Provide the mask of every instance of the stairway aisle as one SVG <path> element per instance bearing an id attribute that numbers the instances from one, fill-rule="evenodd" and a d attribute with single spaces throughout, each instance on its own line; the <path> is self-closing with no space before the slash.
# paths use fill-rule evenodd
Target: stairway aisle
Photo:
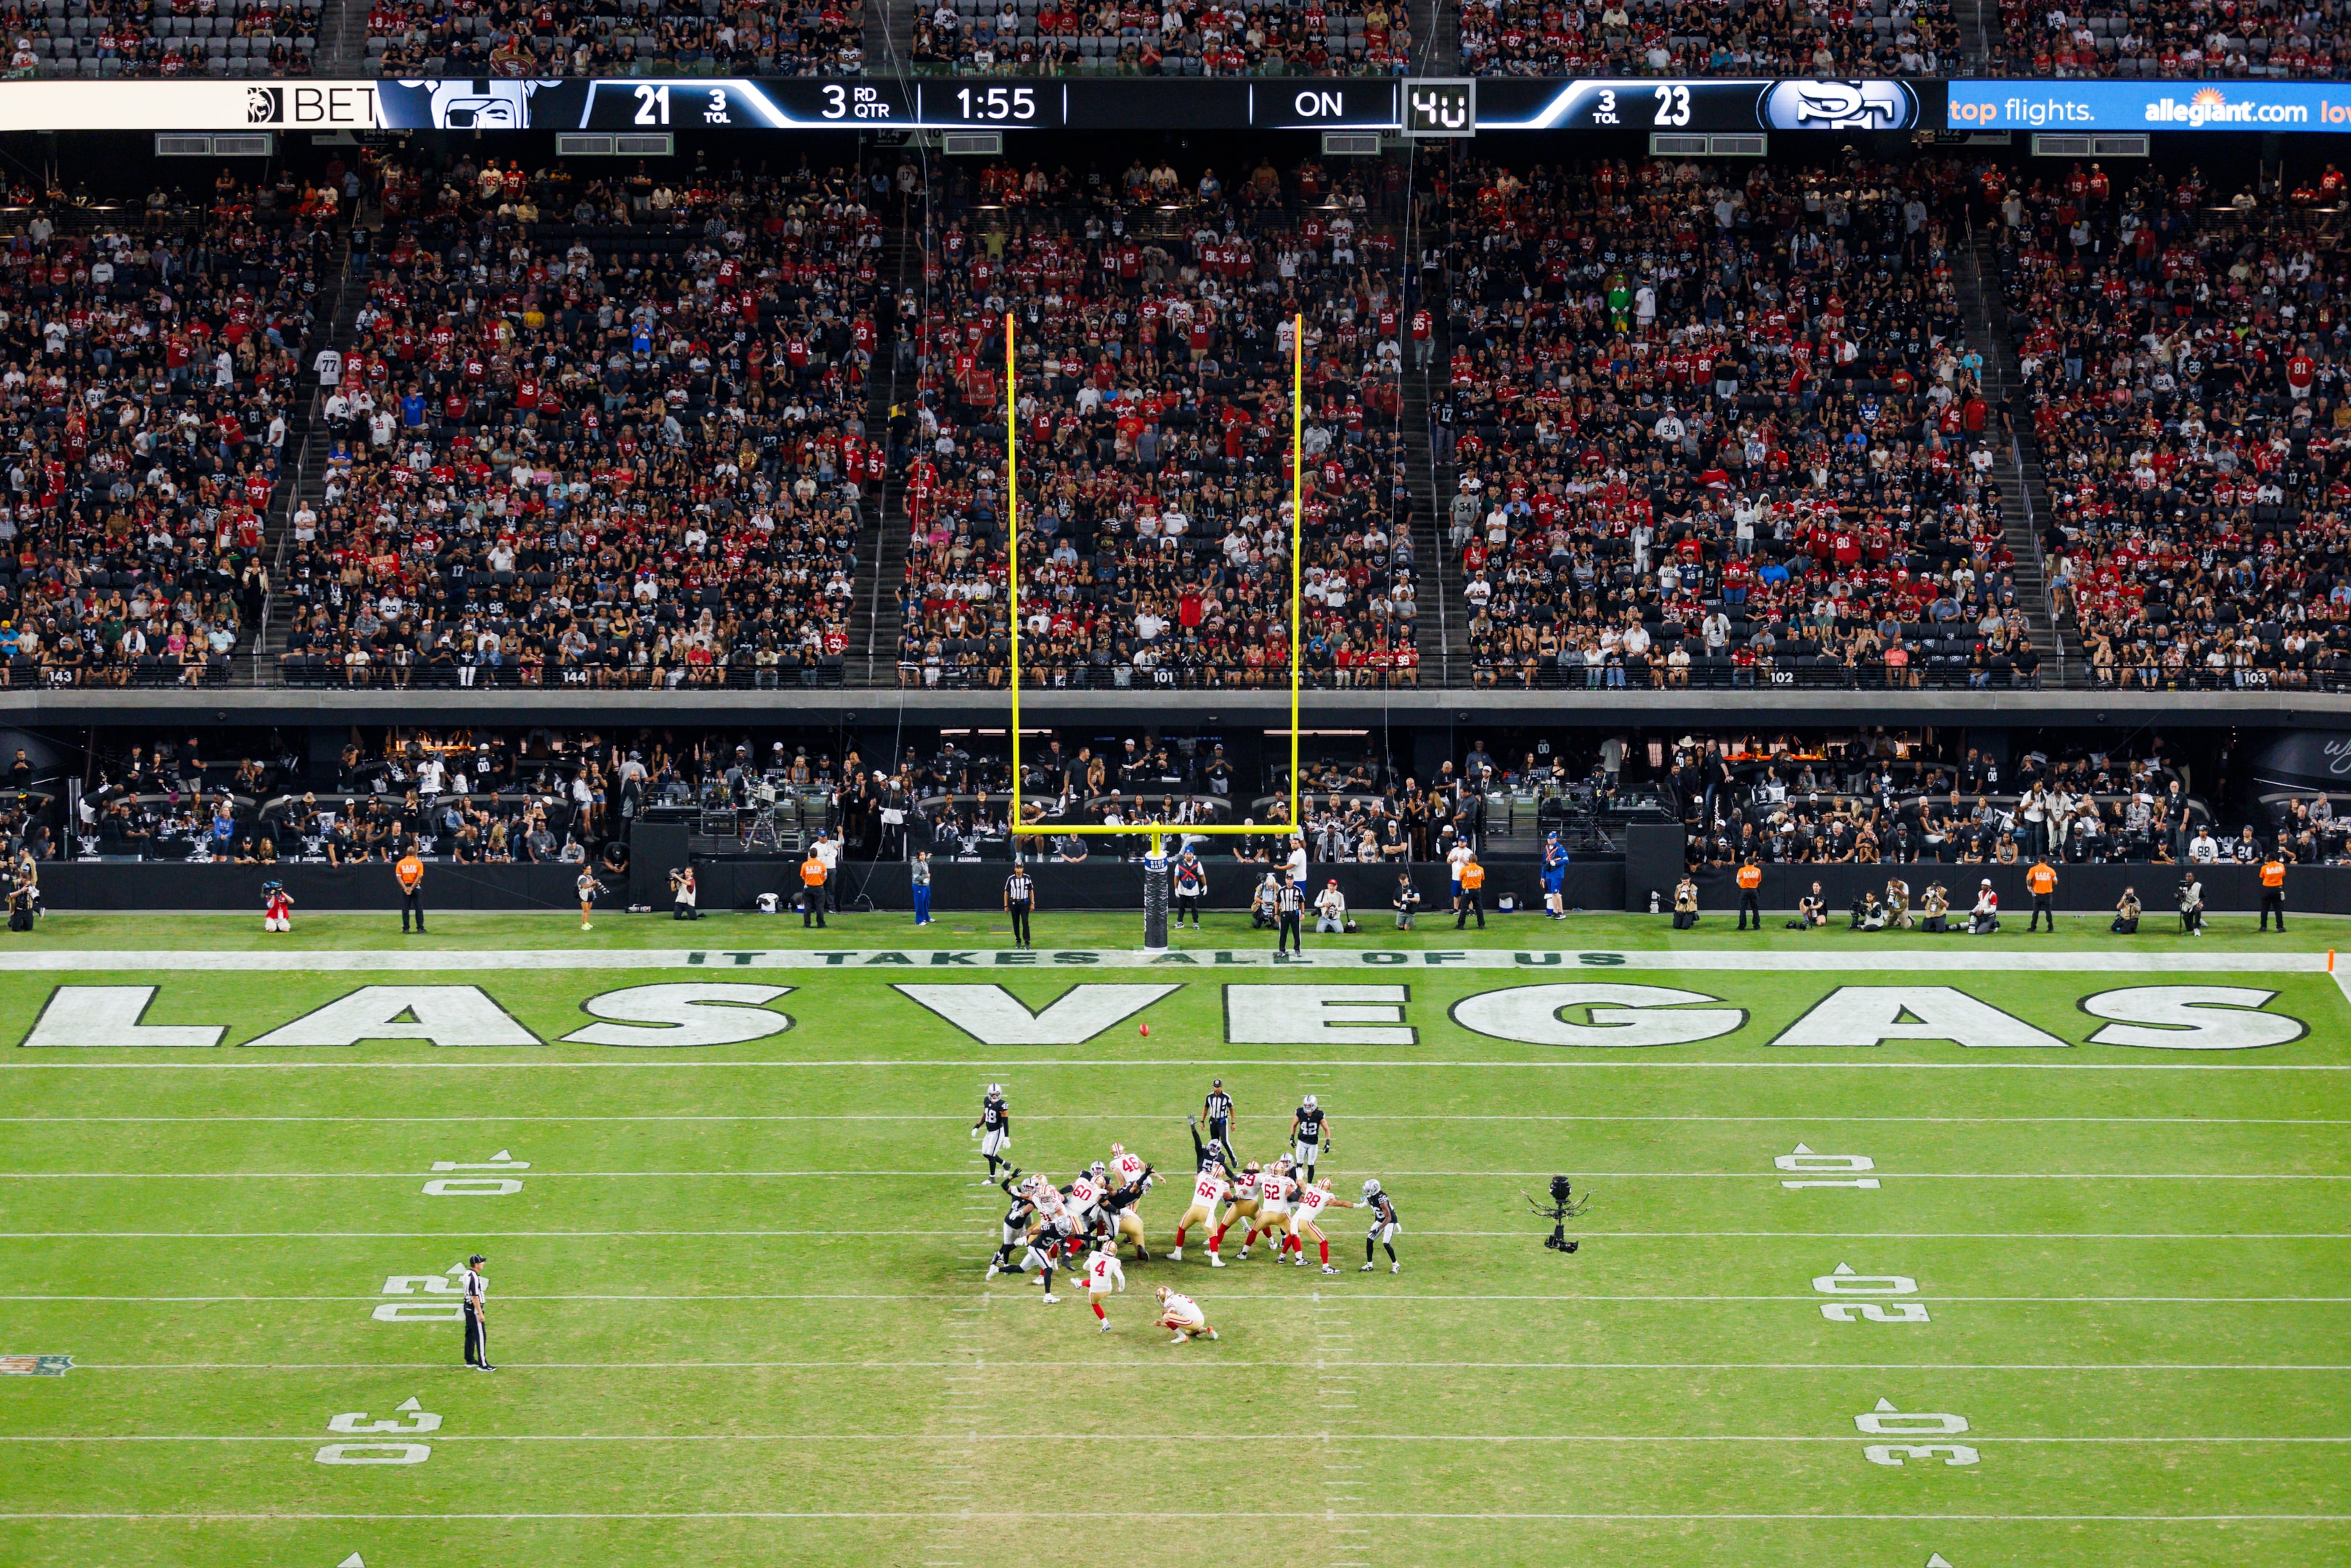
<path id="1" fill-rule="evenodd" d="M 893 471 L 871 502 L 859 542 L 860 578 L 852 616 L 847 665 L 849 685 L 895 685 L 895 651 L 901 622 L 894 593 L 904 575 L 906 545 L 903 476 Z M 868 438 L 887 443 L 891 406 L 912 396 L 913 374 L 898 371 L 895 317 L 880 326 L 876 370 L 869 382 Z M 921 287 L 919 229 L 903 221 L 890 231 L 883 268 L 899 291 Z M 866 576 L 862 563 L 872 562 L 871 578 Z"/>
<path id="2" fill-rule="evenodd" d="M 273 494 L 266 525 L 263 550 L 274 584 L 281 580 L 290 558 L 292 514 L 305 498 L 316 507 L 322 493 L 329 445 L 322 411 L 328 392 L 316 380 L 313 365 L 305 365 L 301 383 L 305 393 L 289 421 L 287 445 L 297 455 L 290 482 L 282 476 Z M 354 319 L 366 296 L 365 283 L 353 266 L 346 233 L 328 300 L 323 334 L 305 348 L 313 358 L 323 349 L 335 348 L 350 359 Z M 264 614 L 261 633 L 246 655 L 249 666 L 240 674 L 246 685 L 277 685 L 288 618 L 274 596 Z"/>
<path id="3" fill-rule="evenodd" d="M 1963 249 L 1958 269 L 1967 336 L 1984 353 L 1984 394 L 1993 410 L 2008 408 L 2014 419 L 2018 436 L 2012 444 L 1996 451 L 2006 542 L 2015 558 L 2018 595 L 2044 662 L 2043 685 L 2064 686 L 2081 667 L 2080 652 L 2056 626 L 2038 535 L 2039 525 L 2052 514 L 2038 445 L 2032 438 L 2030 410 L 2022 396 L 2019 361 L 2008 311 L 2000 297 L 1997 257 L 1988 239 L 1979 236 Z"/>

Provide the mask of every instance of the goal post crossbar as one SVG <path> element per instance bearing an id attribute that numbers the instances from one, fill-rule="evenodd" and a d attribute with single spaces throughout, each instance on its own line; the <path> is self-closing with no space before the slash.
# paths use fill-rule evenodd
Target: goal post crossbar
<path id="1" fill-rule="evenodd" d="M 1040 826 L 1024 831 L 1022 817 L 1020 562 L 1018 455 L 1019 437 L 1017 333 L 1015 315 L 1008 310 L 1004 319 L 1008 559 L 1008 622 L 1010 669 L 1011 831 L 1017 836 L 1151 836 L 1156 851 L 1163 832 L 1188 836 L 1293 834 L 1302 831 L 1299 775 L 1301 664 L 1303 459 L 1302 454 L 1303 313 L 1291 321 L 1292 377 L 1291 398 L 1289 685 L 1290 692 L 1288 823 L 1265 825 L 1144 822 L 1116 826 L 1092 824 Z"/>

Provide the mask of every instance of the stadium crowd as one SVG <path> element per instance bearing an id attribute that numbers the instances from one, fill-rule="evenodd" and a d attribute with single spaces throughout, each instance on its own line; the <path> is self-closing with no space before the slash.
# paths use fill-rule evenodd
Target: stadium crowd
<path id="1" fill-rule="evenodd" d="M 854 174 L 840 169 L 580 182 L 561 163 L 533 172 L 466 157 L 440 171 L 385 162 L 379 171 L 386 214 L 350 349 L 323 413 L 329 441 L 323 492 L 295 506 L 278 593 L 289 619 L 282 666 L 291 684 L 650 686 L 838 684 L 862 506 L 882 474 L 881 452 L 864 433 L 867 379 L 890 301 L 878 265 L 883 229 Z"/>
<path id="2" fill-rule="evenodd" d="M 2351 67 L 2351 48 L 2331 7 L 2210 5 L 2168 0 L 2126 5 L 2106 0 L 2069 6 L 2030 4 L 2030 0 L 2001 0 L 1996 64 L 2005 71 L 2044 78 L 2136 77 L 2170 80 L 2188 78 L 2338 78 Z"/>
<path id="3" fill-rule="evenodd" d="M 1666 0 L 1610 0 L 1591 8 L 1567 7 L 1542 0 L 1462 0 L 1458 41 L 1463 69 L 1479 76 L 1583 77 L 1740 76 L 1839 78 L 1937 75 L 1954 71 L 1961 62 L 1958 33 L 1948 0 L 1814 0 L 1802 6 L 1739 0 L 1699 6 Z"/>
<path id="4" fill-rule="evenodd" d="M 1138 162 L 1118 180 L 996 167 L 981 181 L 980 204 L 925 240 L 927 309 L 906 298 L 901 339 L 914 343 L 917 396 L 893 417 L 893 448 L 905 451 L 906 567 L 899 595 L 901 685 L 1000 686 L 1009 680 L 1003 395 L 1005 313 L 1017 319 L 1022 680 L 1040 686 L 1252 687 L 1283 684 L 1290 659 L 1290 364 L 1296 317 L 1304 317 L 1305 372 L 1301 667 L 1317 685 L 1416 685 L 1418 594 L 1399 415 L 1406 304 L 1380 188 L 1307 164 L 1287 181 L 1266 163 L 1232 193 L 1208 169 L 1191 182 Z"/>
<path id="5" fill-rule="evenodd" d="M 1241 75 L 1322 77 L 1402 74 L 1415 63 L 1410 7 L 1397 0 L 1157 0 L 1154 3 L 1073 0 L 936 0 L 935 5 L 917 4 L 908 53 L 916 68 L 962 74 L 1101 74 L 1207 77 Z"/>
<path id="6" fill-rule="evenodd" d="M 2096 683 L 2135 688 L 2336 686 L 2351 673 L 2351 402 L 2343 382 L 2343 294 L 2351 270 L 2312 220 L 2312 206 L 2341 200 L 2345 177 L 2331 166 L 2306 186 L 2219 198 L 2194 170 L 2176 177 L 2146 169 L 2119 183 L 2098 165 L 2011 183 L 1996 191 L 2001 274 L 2017 330 L 2025 398 L 2043 459 L 2053 515 L 2046 524 L 2053 608 Z"/>
<path id="7" fill-rule="evenodd" d="M 0 37 L 9 40 L 9 78 L 297 78 L 311 75 L 324 0 L 20 0 L 0 11 Z"/>
<path id="8" fill-rule="evenodd" d="M 38 208 L 0 245 L 0 414 L 8 455 L 0 482 L 0 683 L 56 685 L 201 684 L 227 678 L 230 656 L 257 620 L 269 587 L 262 548 L 286 448 L 339 198 L 330 181 L 313 190 L 246 187 L 224 172 L 207 207 L 175 216 L 159 202 L 154 221 L 137 232 L 78 215 L 65 227 Z"/>
<path id="9" fill-rule="evenodd" d="M 411 72 L 473 78 L 856 76 L 864 71 L 863 0 L 788 0 L 772 5 L 748 0 L 599 0 L 589 3 L 458 0 L 452 4 L 425 4 L 421 0 L 373 0 L 367 14 L 367 51 L 372 73 L 391 77 Z"/>
<path id="10" fill-rule="evenodd" d="M 1442 187 L 1437 209 L 1450 287 L 1450 359 L 1434 407 L 1436 458 L 1455 481 L 1447 542 L 1459 563 L 1473 684 L 1600 687 L 1830 684 L 2006 685 L 2037 681 L 2040 662 L 2018 602 L 1977 348 L 1962 339 L 1953 264 L 1962 192 L 1949 163 L 1844 164 L 1806 171 L 1619 160 L 1522 172 L 1468 164 Z"/>

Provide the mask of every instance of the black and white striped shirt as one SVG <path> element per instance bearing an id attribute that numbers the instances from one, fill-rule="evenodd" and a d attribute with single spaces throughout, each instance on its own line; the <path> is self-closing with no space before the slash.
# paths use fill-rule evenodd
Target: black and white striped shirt
<path id="1" fill-rule="evenodd" d="M 486 1303 L 487 1288 L 486 1276 L 477 1270 L 469 1267 L 465 1271 L 462 1287 L 463 1294 L 468 1303 Z"/>
<path id="2" fill-rule="evenodd" d="M 1033 882 L 1025 872 L 1016 872 L 1007 879 L 1006 891 L 1008 900 L 1016 904 L 1024 904 L 1031 902 L 1033 897 Z"/>
<path id="3" fill-rule="evenodd" d="M 1207 1098 L 1205 1108 L 1207 1118 L 1213 1122 L 1227 1122 L 1232 1117 L 1233 1103 L 1229 1095 L 1221 1091 L 1212 1091 Z"/>
<path id="4" fill-rule="evenodd" d="M 1293 883 L 1285 881 L 1280 884 L 1277 896 L 1279 912 L 1286 915 L 1298 914 L 1302 907 L 1303 898 L 1301 890 Z"/>

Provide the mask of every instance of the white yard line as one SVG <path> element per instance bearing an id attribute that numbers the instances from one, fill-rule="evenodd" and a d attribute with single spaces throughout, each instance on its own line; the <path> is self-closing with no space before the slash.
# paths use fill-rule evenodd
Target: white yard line
<path id="1" fill-rule="evenodd" d="M 1917 1172 L 1887 1170 L 1876 1173 L 1885 1180 L 2017 1181 L 2152 1181 L 2328 1182 L 2351 1181 L 2351 1173 L 2250 1172 Z M 861 1169 L 556 1171 L 534 1168 L 528 1177 L 531 1182 L 574 1179 L 927 1179 L 966 1176 L 968 1167 L 952 1170 Z M 23 1181 L 142 1180 L 418 1180 L 417 1171 L 247 1171 L 203 1172 L 71 1171 L 0 1171 L 0 1179 Z M 1593 1171 L 1567 1166 L 1567 1174 L 1587 1179 L 1781 1181 L 1786 1176 L 1782 1171 Z M 1520 1179 L 1547 1177 L 1553 1170 L 1397 1170 L 1389 1175 L 1414 1179 Z"/>
<path id="2" fill-rule="evenodd" d="M 1260 948 L 1193 949 L 1158 957 L 1139 949 L 1066 947 L 1016 956 L 1005 950 L 982 946 L 967 949 L 459 949 L 306 950 L 63 949 L 0 952 L 0 973 L 149 972 L 380 972 L 697 969 L 718 975 L 742 969 L 922 971 L 973 977 L 1036 968 L 1145 968 L 1193 971 L 1207 978 L 1235 968 L 1259 971 L 1519 970 L 1534 974 L 1627 969 L 1734 972 L 1851 972 L 2326 973 L 2328 960 L 2323 952 L 2040 953 L 2006 948 L 1895 949 L 1875 953 L 1797 951 L 1431 948 L 1325 950 L 1278 964 Z"/>
<path id="3" fill-rule="evenodd" d="M 2189 1126 L 2351 1126 L 2351 1118 L 2183 1116 L 1929 1116 L 1776 1114 L 1771 1115 L 1469 1113 L 1351 1114 L 1348 1123 L 1719 1124 L 1779 1125 L 1865 1124 L 1987 1125 L 2030 1124 L 2103 1124 Z M 315 1124 L 327 1125 L 729 1123 L 935 1123 L 968 1124 L 961 1114 L 845 1114 L 829 1115 L 658 1113 L 626 1115 L 505 1115 L 424 1116 L 202 1114 L 186 1115 L 71 1115 L 0 1116 L 0 1124 Z M 1122 1112 L 1055 1114 L 1022 1113 L 1023 1123 L 1128 1124 L 1155 1120 L 1163 1113 Z M 1270 1123 L 1279 1118 L 1261 1116 L 1253 1119 Z"/>
<path id="4" fill-rule="evenodd" d="M 939 1291 L 877 1292 L 666 1292 L 501 1294 L 506 1301 L 664 1303 L 742 1301 L 965 1301 L 961 1294 Z M 1587 1302 L 1599 1303 L 1819 1302 L 1820 1294 L 1638 1294 L 1441 1293 L 1410 1294 L 1384 1291 L 1350 1298 L 1359 1302 Z M 2351 1304 L 2351 1296 L 1963 1295 L 1940 1293 L 1914 1299 L 1941 1302 L 2097 1304 L 2140 1303 L 2230 1305 Z M 307 1294 L 256 1295 L 143 1295 L 4 1293 L 0 1301 L 159 1304 L 376 1302 L 381 1295 Z M 1217 1301 L 1270 1301 L 1294 1311 L 1299 1296 L 1286 1291 L 1219 1292 Z"/>
<path id="5" fill-rule="evenodd" d="M 1071 1512 L 1062 1509 L 1041 1511 L 731 1511 L 497 1512 L 435 1511 L 428 1512 L 224 1511 L 68 1511 L 0 1512 L 0 1521 L 153 1521 L 220 1523 L 484 1521 L 492 1522 L 912 1521 L 959 1518 L 977 1521 L 1069 1523 Z M 1400 1511 L 1391 1510 L 1361 1513 L 1358 1519 L 1395 1521 L 1659 1523 L 1890 1522 L 1910 1525 L 1936 1522 L 2225 1524 L 2283 1522 L 2332 1524 L 2351 1522 L 2351 1514 L 2311 1512 L 2214 1513 L 1833 1512 L 1656 1512 Z M 1326 1511 L 1120 1511 L 1122 1521 L 1225 1523 L 1234 1521 L 1323 1521 Z M 1274 1441 L 1295 1442 L 1286 1433 Z"/>
<path id="6" fill-rule="evenodd" d="M 968 1238 L 970 1229 L 728 1229 L 486 1230 L 467 1228 L 449 1230 L 314 1231 L 135 1231 L 89 1230 L 0 1231 L 0 1239 L 489 1239 L 844 1238 L 849 1237 Z M 1843 1240 L 1862 1239 L 2240 1241 L 2351 1241 L 2351 1232 L 2246 1232 L 2242 1233 L 2025 1231 L 1969 1232 L 1769 1230 L 1585 1231 L 1580 1232 L 1587 1240 L 1749 1239 L 1752 1239 Z M 1535 1233 L 1526 1230 L 1458 1230 L 1415 1228 L 1415 1237 L 1530 1240 Z"/>
<path id="7" fill-rule="evenodd" d="M 449 1048 L 444 1054 L 423 1060 L 373 1060 L 359 1057 L 320 1060 L 83 1061 L 12 1057 L 0 1066 L 0 1071 L 659 1071 L 747 1069 L 807 1071 L 970 1069 L 974 1058 L 732 1060 L 593 1057 L 488 1061 L 467 1057 L 466 1051 L 492 1048 Z M 1320 1063 L 1326 1068 L 1417 1071 L 1515 1070 L 1670 1071 L 1857 1071 L 2351 1072 L 2351 1064 L 2215 1062 L 1905 1061 L 1770 1060 L 1664 1061 L 1608 1061 L 1552 1057 L 1541 1059 L 1332 1059 Z M 1071 1057 L 1000 1061 L 1000 1069 L 1099 1069 L 1132 1073 L 1168 1069 L 1295 1068 L 1296 1059 Z M 544 1046 L 496 1049 L 547 1050 Z"/>
<path id="8" fill-rule="evenodd" d="M 434 1434 L 432 1443 L 526 1444 L 848 1444 L 1087 1442 L 1121 1438 L 1147 1442 L 1226 1445 L 1239 1440 L 1294 1446 L 1301 1435 L 1294 1432 L 1256 1434 L 1092 1432 L 842 1433 L 676 1433 Z M 1520 1445 L 1855 1445 L 1855 1435 L 1728 1434 L 1537 1434 L 1488 1433 L 1445 1434 L 1353 1433 L 1343 1438 L 1349 1443 Z M 2351 1446 L 2351 1436 L 2195 1435 L 1998 1437 L 1970 1433 L 1970 1446 Z M 119 1444 L 319 1445 L 316 1432 L 280 1435 L 125 1434 L 115 1435 L 0 1434 L 0 1444 Z"/>
<path id="9" fill-rule="evenodd" d="M 1747 1371 L 1843 1375 L 1860 1371 L 1957 1373 L 2109 1373 L 2134 1375 L 2154 1373 L 2351 1374 L 2351 1364 L 1975 1363 L 1915 1362 L 1840 1364 L 1759 1362 L 1332 1361 L 1323 1364 L 1327 1382 L 1351 1382 L 1353 1371 L 1574 1371 L 1625 1372 Z M 968 1369 L 972 1362 L 896 1360 L 893 1361 L 755 1361 L 541 1363 L 502 1361 L 500 1367 L 517 1371 L 653 1372 L 820 1371 L 898 1375 L 909 1371 Z M 446 1369 L 447 1362 L 107 1364 L 75 1361 L 74 1371 L 121 1373 L 248 1372 L 254 1373 L 434 1371 Z M 1189 1362 L 1153 1359 L 1089 1362 L 1090 1365 L 1187 1375 L 1196 1370 Z M 985 1370 L 1066 1374 L 1072 1364 L 1067 1360 L 1018 1361 L 986 1361 Z M 1296 1371 L 1300 1363 L 1222 1360 L 1216 1369 Z"/>

